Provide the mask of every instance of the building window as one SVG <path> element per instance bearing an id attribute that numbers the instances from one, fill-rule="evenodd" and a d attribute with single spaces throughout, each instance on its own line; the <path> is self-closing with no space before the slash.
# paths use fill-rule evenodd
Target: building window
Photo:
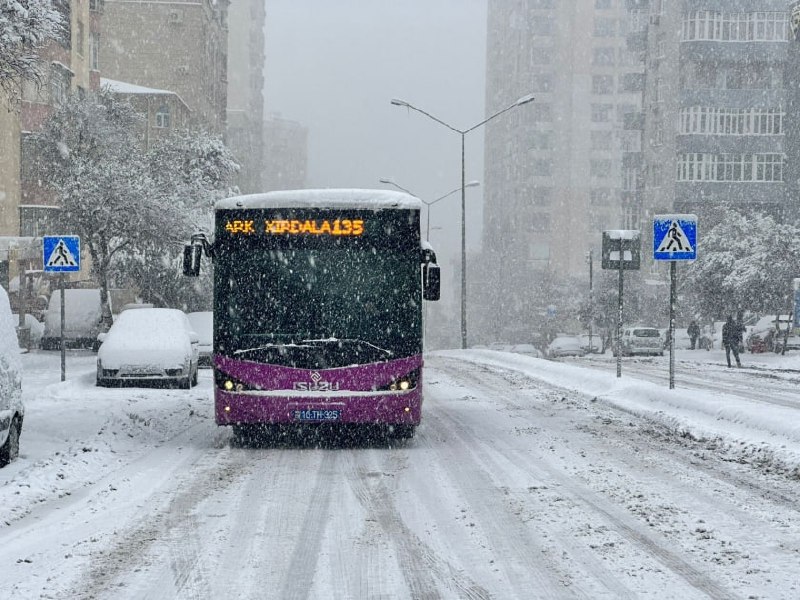
<path id="1" fill-rule="evenodd" d="M 552 132 L 544 131 L 537 131 L 530 135 L 529 140 L 529 150 L 553 150 L 553 136 Z"/>
<path id="2" fill-rule="evenodd" d="M 40 237 L 56 233 L 60 208 L 55 206 L 19 205 L 20 229 L 20 236 L 27 237 Z"/>
<path id="3" fill-rule="evenodd" d="M 614 75 L 592 75 L 592 93 L 600 95 L 608 95 L 613 93 L 614 89 Z"/>
<path id="4" fill-rule="evenodd" d="M 100 38 L 100 34 L 95 32 L 91 32 L 89 38 L 90 67 L 91 70 L 99 70 L 99 60 Z"/>
<path id="5" fill-rule="evenodd" d="M 160 106 L 156 113 L 155 118 L 155 128 L 170 128 L 170 107 L 164 104 Z"/>
<path id="6" fill-rule="evenodd" d="M 609 130 L 596 130 L 590 132 L 591 144 L 591 151 L 605 151 L 612 150 L 613 142 L 613 132 Z"/>
<path id="7" fill-rule="evenodd" d="M 611 174 L 612 165 L 612 161 L 608 159 L 594 159 L 590 161 L 590 176 L 593 178 L 598 178 L 602 179 L 609 178 Z"/>
<path id="8" fill-rule="evenodd" d="M 614 37 L 616 34 L 616 20 L 612 18 L 597 17 L 594 21 L 594 25 L 593 36 L 603 38 Z"/>
<path id="9" fill-rule="evenodd" d="M 614 198 L 613 191 L 609 188 L 592 188 L 590 191 L 590 204 L 594 206 L 606 206 L 610 204 Z"/>
<path id="10" fill-rule="evenodd" d="M 532 175 L 539 177 L 547 177 L 552 175 L 553 167 L 553 159 L 534 159 L 531 163 L 531 169 Z"/>
<path id="11" fill-rule="evenodd" d="M 83 21 L 77 21 L 76 40 L 76 49 L 79 56 L 83 57 L 85 54 L 85 33 Z"/>
<path id="12" fill-rule="evenodd" d="M 681 32 L 683 41 L 725 41 L 740 42 L 763 41 L 787 41 L 789 32 L 788 23 L 788 11 L 732 12 L 709 11 L 694 11 L 684 15 Z"/>
<path id="13" fill-rule="evenodd" d="M 595 0 L 595 9 L 611 9 L 612 7 L 612 0 Z"/>
<path id="14" fill-rule="evenodd" d="M 710 135 L 781 135 L 785 132 L 783 127 L 785 113 L 779 108 L 752 108 L 738 109 L 694 106 L 681 109 L 679 120 L 679 133 L 687 135 L 691 134 Z"/>
<path id="15" fill-rule="evenodd" d="M 530 53 L 531 65 L 549 65 L 553 63 L 553 49 L 549 47 L 532 47 Z"/>
<path id="16" fill-rule="evenodd" d="M 69 93 L 71 73 L 60 64 L 53 64 L 50 71 L 50 101 L 53 106 L 61 106 L 66 100 Z"/>
<path id="17" fill-rule="evenodd" d="M 611 121 L 611 116 L 614 106 L 611 104 L 591 104 L 591 121 L 596 123 L 603 122 L 607 122 Z"/>
<path id="18" fill-rule="evenodd" d="M 603 48 L 594 48 L 593 51 L 592 64 L 595 66 L 615 66 L 615 48 L 611 47 L 605 47 Z"/>
<path id="19" fill-rule="evenodd" d="M 722 154 L 698 153 L 683 153 L 678 155 L 678 170 L 677 177 L 678 181 L 752 182 L 782 182 L 784 158 L 783 154 L 773 153 Z"/>

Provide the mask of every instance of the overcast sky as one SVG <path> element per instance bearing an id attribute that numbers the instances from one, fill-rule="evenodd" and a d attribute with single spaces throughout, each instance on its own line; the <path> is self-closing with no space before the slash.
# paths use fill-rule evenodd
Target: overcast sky
<path id="1" fill-rule="evenodd" d="M 461 171 L 460 136 L 422 115 L 390 104 L 391 98 L 400 98 L 463 130 L 484 119 L 485 78 L 486 0 L 267 0 L 265 110 L 305 124 L 309 131 L 309 187 L 384 188 L 378 178 L 390 178 L 428 202 L 460 186 Z M 436 204 L 431 211 L 431 239 L 440 255 L 440 262 L 460 256 L 460 196 L 459 192 Z M 470 133 L 466 139 L 466 180 L 483 180 L 483 129 Z M 467 189 L 468 245 L 479 247 L 481 188 Z"/>

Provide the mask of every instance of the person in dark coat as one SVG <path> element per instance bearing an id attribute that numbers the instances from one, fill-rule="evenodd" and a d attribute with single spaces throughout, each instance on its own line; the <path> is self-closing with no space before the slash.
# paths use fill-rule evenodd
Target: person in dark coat
<path id="1" fill-rule="evenodd" d="M 698 339 L 700 335 L 700 329 L 697 323 L 693 319 L 687 329 L 687 333 L 690 339 L 691 347 L 692 351 L 696 348 L 696 344 Z"/>
<path id="2" fill-rule="evenodd" d="M 741 332 L 739 327 L 734 320 L 732 315 L 729 315 L 722 329 L 722 340 L 725 350 L 728 367 L 732 367 L 730 355 L 732 351 L 738 368 L 741 367 L 739 352 L 739 346 L 741 338 Z"/>

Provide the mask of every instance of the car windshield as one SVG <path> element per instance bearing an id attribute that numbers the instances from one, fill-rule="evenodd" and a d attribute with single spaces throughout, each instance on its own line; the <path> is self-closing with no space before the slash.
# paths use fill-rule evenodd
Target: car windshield
<path id="1" fill-rule="evenodd" d="M 633 329 L 633 335 L 637 337 L 660 337 L 660 332 L 656 329 L 644 328 L 639 329 Z"/>

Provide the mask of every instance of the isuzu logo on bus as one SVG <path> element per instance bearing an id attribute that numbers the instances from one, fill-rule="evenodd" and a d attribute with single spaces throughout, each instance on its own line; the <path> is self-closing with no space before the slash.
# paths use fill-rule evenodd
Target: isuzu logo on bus
<path id="1" fill-rule="evenodd" d="M 295 382 L 293 385 L 293 389 L 300 391 L 338 391 L 341 385 L 337 382 L 330 382 L 322 380 L 322 377 L 319 372 L 313 371 L 310 375 L 311 382 Z"/>

